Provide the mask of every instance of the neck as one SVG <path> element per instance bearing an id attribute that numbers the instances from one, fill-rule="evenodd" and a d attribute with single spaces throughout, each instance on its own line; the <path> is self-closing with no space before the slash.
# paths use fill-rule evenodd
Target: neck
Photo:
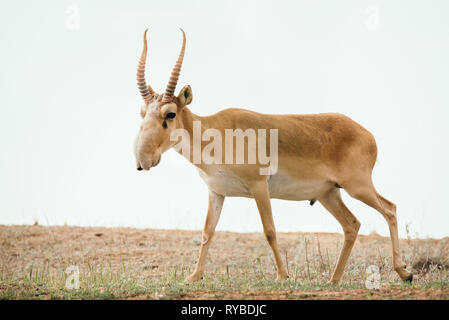
<path id="1" fill-rule="evenodd" d="M 203 125 L 203 122 L 204 118 L 199 116 L 195 114 L 186 106 L 185 105 L 184 109 L 181 114 L 182 120 L 181 119 L 182 127 L 190 134 L 191 140 L 193 136 L 193 125 L 194 121 L 200 121 Z"/>
<path id="2" fill-rule="evenodd" d="M 195 114 L 186 106 L 182 112 L 181 117 L 181 124 L 180 128 L 184 129 L 188 133 L 188 137 L 183 137 L 182 148 L 174 148 L 178 153 L 182 155 L 193 164 L 198 167 L 202 165 L 195 161 L 194 152 L 200 148 L 199 153 L 202 149 L 201 143 L 202 144 L 201 138 L 204 131 L 209 127 L 208 122 L 206 117 L 202 117 Z M 189 151 L 189 156 L 187 156 L 185 152 L 187 147 Z M 200 145 L 194 145 L 194 139 L 197 144 L 199 140 Z M 188 138 L 188 142 L 184 139 Z M 194 125 L 195 121 L 198 123 Z M 198 126 L 199 122 L 200 126 Z M 197 129 L 200 128 L 200 130 Z"/>

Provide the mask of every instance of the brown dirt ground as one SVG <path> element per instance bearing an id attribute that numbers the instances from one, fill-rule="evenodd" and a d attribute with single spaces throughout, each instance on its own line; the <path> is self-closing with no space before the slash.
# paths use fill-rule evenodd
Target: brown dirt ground
<path id="1" fill-rule="evenodd" d="M 47 266 L 56 270 L 61 269 L 74 262 L 82 266 L 94 265 L 106 260 L 119 267 L 125 263 L 142 277 L 156 277 L 170 268 L 181 263 L 193 269 L 197 258 L 201 235 L 201 231 L 169 230 L 60 226 L 51 227 L 39 226 L 0 226 L 0 267 L 3 272 L 10 272 L 20 275 L 30 264 Z M 235 233 L 218 231 L 215 236 L 209 252 L 206 273 L 223 273 L 226 265 L 237 267 L 255 259 L 262 259 L 262 265 L 267 277 L 275 277 L 271 254 L 262 233 Z M 279 290 L 268 292 L 260 290 L 250 289 L 244 294 L 244 299 L 449 299 L 449 289 L 447 285 L 440 288 L 411 287 L 407 288 L 381 288 L 377 290 L 360 289 L 330 290 Z M 303 263 L 303 256 L 295 254 L 309 244 L 308 258 L 314 261 L 313 268 L 323 268 L 323 273 L 327 270 L 322 257 L 326 252 L 332 261 L 336 260 L 344 236 L 337 233 L 278 233 L 278 240 L 281 251 L 289 263 L 289 274 L 293 277 L 293 265 Z M 368 263 L 374 261 L 379 264 L 391 265 L 389 239 L 372 233 L 371 235 L 359 235 L 346 270 L 350 269 L 362 260 Z M 416 282 L 440 279 L 425 270 L 426 262 L 418 261 L 420 256 L 417 248 L 426 247 L 430 250 L 443 247 L 443 252 L 447 252 L 449 238 L 439 239 L 411 240 L 401 239 L 402 250 L 407 252 L 416 251 L 414 259 L 410 258 L 421 270 L 414 270 Z M 177 298 L 184 299 L 230 299 L 243 297 L 241 291 L 220 291 L 199 290 L 186 292 Z M 396 282 L 400 282 L 390 266 L 388 273 Z M 137 295 L 132 299 L 147 298 L 147 295 Z M 345 278 L 351 277 L 350 271 L 345 271 Z M 384 251 L 388 259 L 386 264 L 383 259 Z"/>

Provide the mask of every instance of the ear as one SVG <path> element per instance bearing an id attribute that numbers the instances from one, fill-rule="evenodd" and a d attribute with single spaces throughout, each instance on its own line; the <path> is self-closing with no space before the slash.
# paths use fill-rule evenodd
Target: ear
<path id="1" fill-rule="evenodd" d="M 193 96 L 191 88 L 189 85 L 186 85 L 180 92 L 177 97 L 177 98 L 180 103 L 181 107 L 188 105 L 192 102 Z"/>

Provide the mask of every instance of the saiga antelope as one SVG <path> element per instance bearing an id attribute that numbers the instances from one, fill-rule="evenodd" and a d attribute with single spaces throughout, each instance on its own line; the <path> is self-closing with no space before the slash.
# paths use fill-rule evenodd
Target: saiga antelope
<path id="1" fill-rule="evenodd" d="M 183 60 L 186 43 L 185 33 L 181 29 L 183 37 L 182 47 L 164 94 L 157 94 L 145 80 L 145 67 L 147 52 L 146 30 L 144 34 L 144 45 L 137 70 L 137 85 L 144 102 L 141 108 L 142 121 L 135 143 L 134 150 L 138 170 L 148 170 L 159 163 L 162 153 L 175 146 L 177 142 L 170 139 L 171 133 L 179 127 L 190 133 L 189 147 L 193 147 L 193 121 L 200 121 L 202 131 L 212 127 L 222 133 L 227 129 L 278 129 L 278 171 L 271 175 L 261 175 L 259 170 L 262 166 L 259 162 L 255 164 L 214 164 L 196 163 L 187 157 L 196 167 L 209 189 L 208 211 L 202 235 L 202 241 L 197 264 L 194 271 L 186 280 L 195 281 L 201 278 L 204 270 L 206 255 L 220 215 L 225 197 L 246 197 L 255 199 L 262 221 L 264 233 L 273 252 L 276 263 L 278 280 L 286 279 L 288 276 L 278 249 L 270 199 L 300 200 L 318 201 L 329 211 L 342 226 L 344 233 L 344 243 L 337 263 L 330 281 L 335 283 L 340 280 L 358 233 L 360 223 L 342 201 L 340 191 L 341 187 L 352 197 L 361 201 L 379 211 L 387 221 L 391 237 L 394 268 L 402 280 L 412 281 L 413 275 L 407 271 L 400 254 L 395 204 L 386 199 L 377 192 L 373 184 L 371 175 L 377 156 L 377 147 L 373 135 L 360 125 L 344 115 L 335 113 L 302 115 L 298 114 L 279 115 L 258 113 L 248 110 L 233 108 L 223 110 L 213 115 L 202 117 L 195 114 L 187 107 L 193 100 L 191 86 L 184 86 L 177 96 L 174 95 Z M 202 140 L 201 149 L 205 146 Z"/>

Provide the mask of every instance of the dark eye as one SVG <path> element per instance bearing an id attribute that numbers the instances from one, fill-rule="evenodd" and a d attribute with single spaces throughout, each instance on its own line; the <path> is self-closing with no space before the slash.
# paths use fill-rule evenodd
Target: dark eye
<path id="1" fill-rule="evenodd" d="M 167 113 L 163 122 L 162 125 L 165 128 L 167 128 L 167 124 L 166 120 L 168 119 L 172 119 L 175 118 L 176 114 L 177 113 L 172 112 L 168 112 L 170 113 Z"/>
<path id="2" fill-rule="evenodd" d="M 166 114 L 166 119 L 171 119 L 175 118 L 176 114 L 177 113 L 171 112 L 170 112 Z"/>

